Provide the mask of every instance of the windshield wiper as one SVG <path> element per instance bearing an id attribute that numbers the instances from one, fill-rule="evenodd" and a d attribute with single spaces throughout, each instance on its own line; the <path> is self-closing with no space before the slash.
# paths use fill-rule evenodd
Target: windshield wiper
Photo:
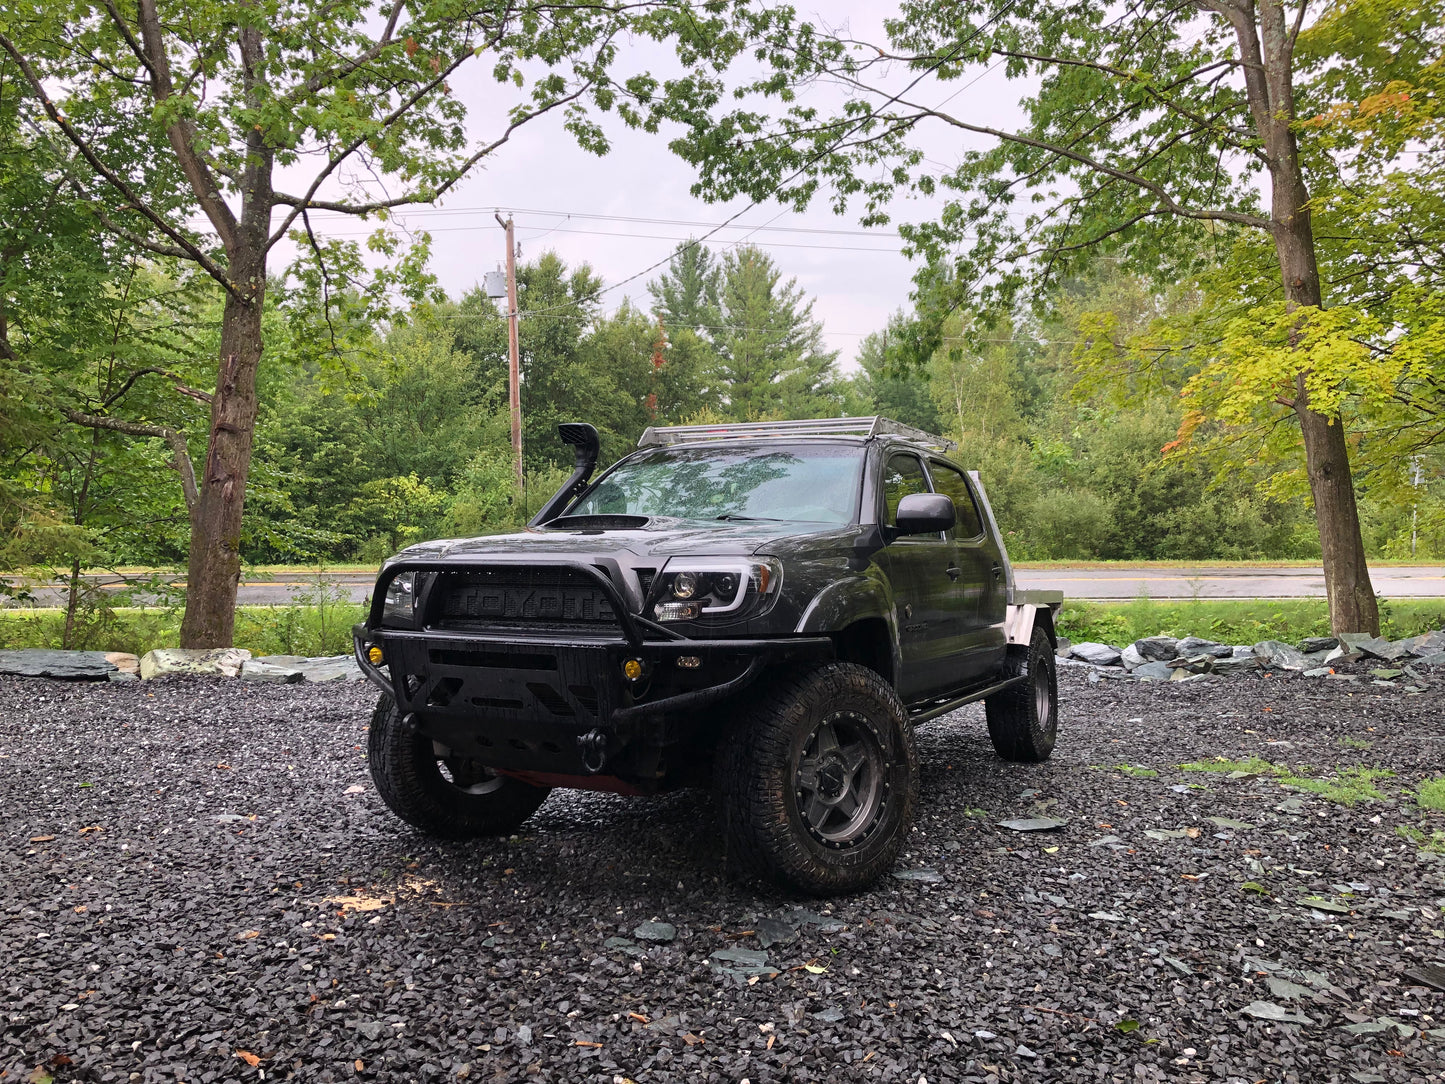
<path id="1" fill-rule="evenodd" d="M 733 513 L 726 513 L 713 517 L 718 520 L 731 521 L 764 522 L 783 522 L 783 520 L 773 517 L 763 517 L 751 516 Z"/>

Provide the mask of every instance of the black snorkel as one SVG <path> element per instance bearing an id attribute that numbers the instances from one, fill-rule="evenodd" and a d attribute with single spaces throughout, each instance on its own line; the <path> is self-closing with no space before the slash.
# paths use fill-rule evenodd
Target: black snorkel
<path id="1" fill-rule="evenodd" d="M 579 422 L 559 423 L 558 430 L 562 443 L 574 446 L 575 452 L 574 472 L 569 479 L 529 522 L 528 526 L 539 526 L 557 517 L 585 488 L 595 468 L 600 452 L 600 442 L 598 432 L 591 424 Z"/>

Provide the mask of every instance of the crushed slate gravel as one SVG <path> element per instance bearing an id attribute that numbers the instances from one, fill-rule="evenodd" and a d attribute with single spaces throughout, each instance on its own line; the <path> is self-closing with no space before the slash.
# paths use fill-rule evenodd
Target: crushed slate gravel
<path id="1" fill-rule="evenodd" d="M 0 679 L 0 1081 L 675 1081 L 1302 1081 L 1440 1081 L 1445 1060 L 1445 994 L 1405 976 L 1445 963 L 1445 857 L 1422 851 L 1396 829 L 1445 830 L 1445 815 L 1415 809 L 1411 791 L 1445 769 L 1445 672 L 1425 675 L 1419 691 L 1277 674 L 1181 684 L 1101 680 L 1064 668 L 1061 742 L 1048 764 L 1011 766 L 994 757 L 977 706 L 919 729 L 923 774 L 919 821 L 896 871 L 869 893 L 828 901 L 791 898 L 729 876 L 709 796 L 687 791 L 652 800 L 557 791 L 515 838 L 459 844 L 426 840 L 385 811 L 371 786 L 363 753 L 373 693 L 367 686 L 265 686 L 180 676 L 122 685 Z M 1321 776 L 1362 764 L 1396 773 L 1374 781 L 1387 798 L 1346 806 L 1261 774 L 1181 771 L 1179 764 L 1262 758 Z M 1062 819 L 1055 830 L 1012 832 L 1000 820 Z"/>

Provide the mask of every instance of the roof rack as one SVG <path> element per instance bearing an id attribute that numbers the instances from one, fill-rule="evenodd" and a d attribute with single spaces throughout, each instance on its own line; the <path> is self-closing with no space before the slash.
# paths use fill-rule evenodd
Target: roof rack
<path id="1" fill-rule="evenodd" d="M 837 436 L 855 436 L 871 438 L 883 435 L 897 436 L 923 446 L 943 451 L 955 451 L 957 443 L 880 416 L 744 423 L 727 422 L 713 425 L 693 425 L 666 427 L 647 427 L 639 440 L 638 447 L 663 446 L 704 441 L 744 438 L 785 439 Z"/>

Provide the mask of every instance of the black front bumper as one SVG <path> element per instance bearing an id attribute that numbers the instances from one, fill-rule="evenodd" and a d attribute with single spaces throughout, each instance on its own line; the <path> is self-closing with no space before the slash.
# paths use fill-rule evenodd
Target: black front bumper
<path id="1" fill-rule="evenodd" d="M 390 566 L 377 584 L 370 620 L 353 628 L 355 656 L 365 676 L 394 698 L 404 721 L 449 750 L 501 770 L 567 776 L 606 774 L 636 781 L 655 781 L 669 770 L 664 752 L 697 736 L 704 709 L 743 691 L 768 667 L 788 662 L 823 661 L 834 656 L 834 644 L 828 637 L 788 637 L 773 639 L 694 639 L 634 615 L 607 573 L 594 566 L 568 561 L 566 566 L 591 578 L 606 593 L 617 619 L 611 627 L 571 630 L 552 628 L 447 629 L 428 627 L 412 630 L 381 627 L 382 604 L 389 581 L 403 571 L 465 573 L 481 564 L 413 561 Z M 623 667 L 631 659 L 643 668 L 642 679 L 628 680 Z M 379 667 L 367 657 L 371 647 L 380 648 L 384 661 Z"/>

